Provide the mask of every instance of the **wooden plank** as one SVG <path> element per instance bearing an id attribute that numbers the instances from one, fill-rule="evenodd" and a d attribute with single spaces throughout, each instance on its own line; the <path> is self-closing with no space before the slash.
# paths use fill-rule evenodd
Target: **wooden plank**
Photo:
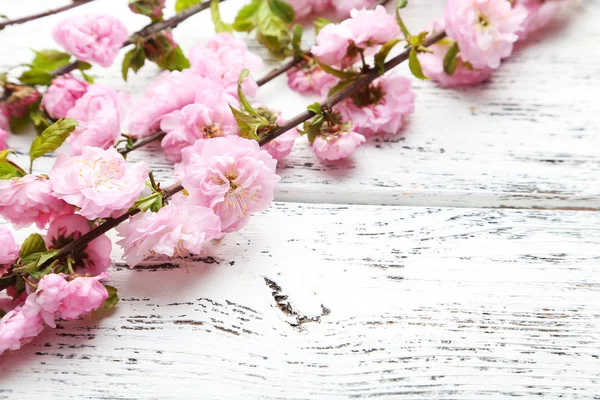
<path id="1" fill-rule="evenodd" d="M 563 211 L 533 211 L 290 204 L 279 204 L 251 220 L 248 228 L 211 245 L 204 261 L 155 260 L 131 271 L 124 267 L 116 250 L 111 282 L 119 288 L 122 301 L 113 312 L 97 315 L 90 321 L 62 322 L 59 329 L 49 330 L 19 352 L 4 356 L 0 365 L 0 398 L 52 398 L 71 399 L 92 398 L 248 398 L 281 399 L 334 398 L 487 399 L 507 397 L 593 399 L 600 393 L 599 354 L 600 342 L 600 270 L 598 251 L 600 214 Z"/>
<path id="2" fill-rule="evenodd" d="M 594 48 L 600 29 L 597 21 L 600 16 L 600 1 L 588 0 L 563 24 L 552 25 L 555 30 L 533 38 L 528 44 L 521 46 L 489 82 L 479 87 L 463 90 L 443 90 L 428 82 L 414 82 L 417 95 L 416 113 L 408 119 L 406 128 L 399 137 L 373 139 L 358 151 L 352 159 L 339 163 L 323 163 L 317 160 L 304 140 L 300 140 L 293 153 L 280 167 L 283 179 L 277 191 L 277 200 L 338 203 L 472 207 L 501 207 L 571 209 L 600 209 L 600 137 L 597 133 L 600 121 L 596 106 L 600 83 L 596 77 L 600 53 L 591 51 L 582 56 L 582 49 Z M 48 32 L 61 16 L 52 16 L 34 23 L 8 29 L 2 32 L 6 48 L 0 64 L 5 67 L 23 62 L 30 58 L 29 48 L 55 47 L 49 35 L 40 36 L 38 32 Z M 294 115 L 316 99 L 299 95 L 287 90 L 284 77 L 265 86 L 259 98 L 265 103 L 280 107 L 286 117 Z M 159 70 L 147 66 L 127 84 L 121 80 L 120 57 L 110 69 L 94 68 L 98 81 L 131 92 L 134 98 L 141 96 L 143 89 Z M 210 15 L 204 12 L 178 27 L 174 35 L 185 49 L 209 37 L 211 28 Z M 428 26 L 431 19 L 442 15 L 444 0 L 430 0 L 409 5 L 406 18 L 414 29 Z M 102 0 L 74 10 L 70 13 L 109 12 L 124 20 L 132 31 L 144 25 L 144 19 L 128 12 L 124 3 L 107 10 L 107 0 Z M 163 180 L 172 178 L 172 169 L 156 151 L 132 154 L 131 160 L 145 159 Z M 19 152 L 26 153 L 32 136 L 20 136 L 9 141 Z M 222 5 L 224 18 L 229 18 L 245 1 L 229 0 Z M 49 168 L 52 160 L 39 164 L 40 172 Z M 32 0 L 20 2 L 34 8 Z"/>

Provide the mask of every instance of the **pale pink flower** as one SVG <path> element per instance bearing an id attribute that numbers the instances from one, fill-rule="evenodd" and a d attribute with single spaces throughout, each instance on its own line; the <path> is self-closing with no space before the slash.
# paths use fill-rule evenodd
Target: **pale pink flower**
<path id="1" fill-rule="evenodd" d="M 0 277 L 5 273 L 7 268 L 15 262 L 19 257 L 20 247 L 16 243 L 12 234 L 8 228 L 0 224 Z"/>
<path id="2" fill-rule="evenodd" d="M 339 18 L 346 18 L 349 16 L 352 9 L 358 9 L 369 8 L 373 6 L 378 0 L 331 0 L 332 5 L 336 12 Z"/>
<path id="3" fill-rule="evenodd" d="M 155 213 L 151 212 L 146 212 L 135 215 L 123 224 L 117 227 L 118 234 L 122 239 L 117 243 L 123 247 L 126 261 L 130 267 L 134 267 L 147 256 L 158 254 L 173 257 L 183 257 L 189 254 L 201 254 L 205 242 L 220 236 L 221 232 L 221 221 L 211 208 L 187 204 L 186 196 L 174 196 L 171 203 L 165 206 Z"/>
<path id="4" fill-rule="evenodd" d="M 30 294 L 27 298 L 26 305 L 31 312 L 35 314 L 40 314 L 48 326 L 55 328 L 55 315 L 58 310 L 62 300 L 66 297 L 68 293 L 67 289 L 68 283 L 65 279 L 65 276 L 61 274 L 49 274 L 41 278 L 41 279 L 35 292 Z"/>
<path id="5" fill-rule="evenodd" d="M 195 143 L 197 140 L 239 134 L 239 128 L 229 106 L 239 107 L 237 99 L 228 93 L 221 90 L 202 93 L 197 98 L 196 103 L 188 105 L 179 110 L 174 111 L 164 116 L 160 124 L 161 130 L 167 134 L 161 142 L 167 160 L 171 162 L 181 162 L 181 150 Z"/>
<path id="6" fill-rule="evenodd" d="M 366 55 L 372 55 L 385 43 L 400 36 L 400 29 L 397 23 L 395 16 L 388 14 L 383 6 L 378 6 L 373 10 L 352 10 L 350 19 L 345 20 L 338 24 L 330 24 L 321 29 L 316 39 L 317 44 L 312 47 L 311 51 L 319 61 L 329 65 L 340 65 L 344 67 L 350 66 L 360 59 L 360 50 Z"/>
<path id="7" fill-rule="evenodd" d="M 134 13 L 144 15 L 152 19 L 154 22 L 162 20 L 163 16 L 163 10 L 165 7 L 165 0 L 129 0 L 129 6 L 130 10 Z"/>
<path id="8" fill-rule="evenodd" d="M 523 23 L 523 30 L 518 33 L 520 39 L 525 39 L 530 34 L 544 27 L 561 11 L 566 8 L 574 6 L 578 2 L 575 0 L 516 0 L 513 6 L 523 6 L 527 11 L 527 16 Z"/>
<path id="9" fill-rule="evenodd" d="M 122 109 L 128 100 L 128 95 L 124 93 L 118 93 L 110 87 L 98 84 L 94 84 L 89 86 L 87 91 L 75 104 L 67 113 L 67 117 L 74 119 L 78 122 L 77 127 L 66 140 L 70 147 L 71 155 L 80 155 L 83 147 L 87 146 L 98 147 L 104 149 L 114 146 L 121 133 L 120 128 L 121 117 L 123 113 Z"/>
<path id="10" fill-rule="evenodd" d="M 33 86 L 23 86 L 6 83 L 4 86 L 4 99 L 1 104 L 3 113 L 6 117 L 12 116 L 21 118 L 26 116 L 29 112 L 29 107 L 40 99 L 41 95 L 39 91 Z"/>
<path id="11" fill-rule="evenodd" d="M 522 25 L 527 15 L 526 9 L 521 6 L 511 7 L 511 2 L 504 0 L 448 0 L 445 12 L 445 18 L 446 32 L 450 38 L 457 42 L 460 50 L 460 56 L 464 61 L 468 62 L 475 68 L 483 68 L 488 67 L 494 69 L 498 68 L 502 59 L 508 57 L 512 52 L 514 43 L 518 40 L 518 33 L 523 29 Z"/>
<path id="12" fill-rule="evenodd" d="M 165 71 L 160 74 L 147 89 L 142 100 L 131 105 L 123 123 L 127 133 L 137 137 L 146 136 L 158 130 L 162 118 L 167 114 L 194 102 L 199 92 L 208 88 L 217 88 L 219 84 L 208 79 L 194 74 L 190 69 L 180 71 Z"/>
<path id="13" fill-rule="evenodd" d="M 73 258 L 75 271 L 79 273 L 88 273 L 95 276 L 104 273 L 110 265 L 111 261 L 110 254 L 112 247 L 110 239 L 103 234 L 89 243 L 80 251 L 74 253 Z M 48 249 L 59 249 L 79 238 L 91 230 L 88 220 L 82 216 L 74 214 L 60 217 L 51 223 L 47 233 L 44 238 L 46 245 Z"/>
<path id="14" fill-rule="evenodd" d="M 345 158 L 351 155 L 360 145 L 366 141 L 366 138 L 362 135 L 353 131 L 350 126 L 347 131 L 343 130 L 330 134 L 322 134 L 317 136 L 314 141 L 312 147 L 314 153 L 319 159 L 333 161 Z"/>
<path id="15" fill-rule="evenodd" d="M 443 87 L 450 87 L 474 85 L 482 82 L 488 79 L 492 74 L 494 70 L 488 67 L 480 69 L 471 68 L 464 63 L 459 56 L 457 67 L 455 71 L 452 75 L 448 75 L 444 70 L 443 63 L 445 55 L 451 45 L 446 42 L 439 42 L 439 43 L 428 47 L 434 53 L 419 53 L 419 58 L 424 74 L 433 81 L 438 83 Z"/>
<path id="16" fill-rule="evenodd" d="M 411 89 L 410 79 L 397 75 L 392 74 L 383 76 L 372 83 L 367 89 L 339 103 L 334 109 L 340 113 L 344 121 L 352 121 L 356 132 L 366 135 L 385 133 L 396 134 L 403 125 L 403 116 L 414 112 L 414 100 L 415 96 Z"/>
<path id="17" fill-rule="evenodd" d="M 107 290 L 99 280 L 106 278 L 106 273 L 95 277 L 78 277 L 69 282 L 67 286 L 67 294 L 62 300 L 58 310 L 60 318 L 67 320 L 72 320 L 77 319 L 86 314 L 101 307 L 108 296 Z"/>
<path id="18" fill-rule="evenodd" d="M 212 208 L 221 220 L 223 232 L 231 232 L 241 229 L 248 220 L 251 214 L 262 211 L 268 208 L 273 200 L 275 184 L 281 179 L 275 172 L 277 161 L 272 158 L 267 151 L 260 149 L 257 141 L 245 139 L 238 136 L 227 136 L 208 140 L 202 140 L 183 150 L 183 163 L 185 167 L 185 177 L 183 181 L 184 186 L 190 194 L 189 199 L 191 204 Z"/>
<path id="19" fill-rule="evenodd" d="M 88 88 L 89 84 L 85 81 L 75 77 L 71 74 L 66 74 L 53 79 L 51 84 L 45 93 L 42 99 L 41 106 L 48 114 L 52 119 L 66 118 L 67 112 L 75 106 L 75 102 L 85 94 Z"/>
<path id="20" fill-rule="evenodd" d="M 98 218 L 118 217 L 127 211 L 139 197 L 144 187 L 148 172 L 144 163 L 131 164 L 126 162 L 122 155 L 113 147 L 106 150 L 85 146 L 82 150 L 81 156 L 70 157 L 65 154 L 60 154 L 55 164 L 49 173 L 52 189 L 55 196 L 80 209 L 78 213 L 91 220 Z"/>
<path id="21" fill-rule="evenodd" d="M 99 64 L 104 67 L 110 66 L 114 60 L 122 46 L 128 38 L 129 34 L 124 24 L 114 17 L 107 15 L 86 15 L 68 17 L 55 26 L 52 32 L 53 39 L 70 54 L 82 61 Z"/>
<path id="22" fill-rule="evenodd" d="M 189 57 L 192 71 L 201 76 L 220 83 L 226 91 L 237 97 L 237 83 L 243 69 L 247 69 L 252 72 L 262 68 L 263 63 L 260 57 L 249 51 L 245 43 L 228 33 L 220 33 L 208 41 L 205 48 L 199 45 L 195 46 L 191 49 Z M 258 87 L 255 81 L 251 77 L 246 77 L 242 84 L 242 88 L 245 94 L 250 97 L 255 97 Z"/>
<path id="23" fill-rule="evenodd" d="M 300 136 L 296 128 L 292 128 L 283 134 L 263 145 L 262 149 L 266 150 L 275 160 L 279 161 L 288 156 L 291 152 L 296 140 Z M 261 105 L 253 105 L 255 109 L 262 113 L 271 122 L 281 125 L 285 120 L 282 116 L 280 111 L 269 109 Z"/>
<path id="24" fill-rule="evenodd" d="M 331 5 L 331 0 L 289 0 L 288 3 L 294 8 L 296 20 L 304 18 L 311 14 L 319 14 L 323 12 L 328 9 Z"/>
<path id="25" fill-rule="evenodd" d="M 299 67 L 295 67 L 287 71 L 288 83 L 291 88 L 300 93 L 307 93 L 311 92 L 325 96 L 328 94 L 329 90 L 335 86 L 339 81 L 339 79 L 332 75 L 325 72 L 318 64 L 313 62 L 309 64 L 303 62 Z"/>
<path id="26" fill-rule="evenodd" d="M 8 146 L 6 142 L 8 138 L 9 135 L 7 131 L 1 128 L 0 129 L 0 151 L 8 148 Z"/>
<path id="27" fill-rule="evenodd" d="M 10 311 L 0 319 L 0 354 L 7 350 L 17 350 L 37 336 L 43 330 L 42 317 L 38 314 L 28 312 L 25 305 L 21 305 Z"/>
<path id="28" fill-rule="evenodd" d="M 26 227 L 34 223 L 41 229 L 44 229 L 48 223 L 62 215 L 73 213 L 73 207 L 68 205 L 66 202 L 55 197 L 53 193 L 50 181 L 44 176 L 37 176 L 30 174 L 20 178 L 13 178 L 9 180 L 0 180 L 0 214 L 5 218 L 13 223 L 15 227 L 20 228 Z"/>

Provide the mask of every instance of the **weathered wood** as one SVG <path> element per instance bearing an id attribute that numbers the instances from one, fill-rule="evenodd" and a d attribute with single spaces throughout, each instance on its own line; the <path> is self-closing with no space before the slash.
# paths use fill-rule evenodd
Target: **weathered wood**
<path id="1" fill-rule="evenodd" d="M 557 23 L 552 26 L 554 30 L 535 37 L 518 49 L 489 82 L 479 87 L 461 90 L 442 89 L 429 82 L 413 82 L 417 95 L 416 112 L 408 118 L 405 130 L 397 137 L 372 139 L 349 160 L 341 163 L 324 163 L 317 160 L 306 143 L 301 139 L 291 156 L 281 164 L 282 181 L 277 194 L 277 200 L 361 204 L 422 205 L 462 207 L 500 207 L 600 209 L 600 137 L 597 133 L 600 120 L 595 110 L 600 86 L 597 79 L 597 53 L 589 52 L 582 58 L 582 48 L 593 48 L 600 27 L 597 23 L 600 7 L 599 0 L 588 0 L 565 24 Z M 26 25 L 2 32 L 4 43 L 8 43 L 7 55 L 0 60 L 1 66 L 14 65 L 30 58 L 30 51 L 23 43 L 36 43 L 35 48 L 56 47 L 49 36 L 39 37 L 38 32 L 49 31 L 59 18 L 55 16 L 40 20 L 36 30 L 28 29 Z M 270 83 L 262 89 L 259 100 L 281 108 L 286 117 L 295 115 L 316 98 L 305 97 L 285 89 L 285 77 Z M 120 58 L 110 69 L 94 68 L 98 81 L 131 92 L 134 98 L 141 96 L 143 88 L 159 70 L 149 65 L 124 84 L 120 75 Z M 178 27 L 174 35 L 185 49 L 209 37 L 211 26 L 209 13 L 202 13 Z M 444 0 L 431 0 L 422 4 L 412 4 L 406 11 L 406 19 L 413 29 L 427 27 L 431 19 L 442 15 Z M 126 21 L 131 32 L 144 25 L 145 19 L 127 12 L 125 3 L 108 10 L 92 2 L 85 9 L 113 13 Z M 148 160 L 162 180 L 171 178 L 172 170 L 160 155 L 148 151 L 130 158 Z M 230 16 L 243 4 L 243 0 L 229 0 L 221 5 L 224 17 Z M 11 139 L 10 144 L 25 153 L 32 137 Z M 313 39 L 309 33 L 305 40 L 307 46 Z M 52 164 L 39 164 L 42 170 Z"/>
<path id="2" fill-rule="evenodd" d="M 548 398 L 591 399 L 600 392 L 599 360 L 600 336 L 600 259 L 598 252 L 600 217 L 597 213 L 533 211 L 281 204 L 252 219 L 247 229 L 211 246 L 204 262 L 156 260 L 132 271 L 117 262 L 110 281 L 119 288 L 122 301 L 115 310 L 87 321 L 63 322 L 17 353 L 4 356 L 0 368 L 0 397 L 13 398 L 216 398 L 338 398 L 343 397 L 483 399 L 515 396 Z"/>

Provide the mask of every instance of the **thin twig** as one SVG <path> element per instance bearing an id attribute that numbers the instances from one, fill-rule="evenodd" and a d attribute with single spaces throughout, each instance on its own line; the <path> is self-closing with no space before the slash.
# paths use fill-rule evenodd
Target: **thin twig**
<path id="1" fill-rule="evenodd" d="M 69 254 L 73 251 L 81 248 L 126 220 L 130 217 L 139 213 L 140 209 L 132 209 L 125 214 L 117 218 L 112 218 L 107 220 L 78 239 L 61 248 L 58 254 L 47 261 L 44 266 L 50 265 L 53 262 Z M 323 102 L 321 104 L 321 108 L 332 107 L 344 99 L 353 95 L 366 87 L 381 75 L 375 70 L 371 70 L 363 75 L 351 84 Z M 312 118 L 315 114 L 309 111 L 306 111 L 284 122 L 258 142 L 262 146 L 281 135 L 287 131 Z M 389 71 L 408 59 L 409 51 L 407 50 L 385 63 L 384 68 L 385 73 Z M 163 190 L 163 198 L 167 199 L 180 192 L 184 189 L 181 182 L 179 182 Z M 423 45 L 427 47 L 443 39 L 447 35 L 443 32 L 435 35 L 425 41 Z"/>
<path id="2" fill-rule="evenodd" d="M 21 18 L 8 20 L 0 23 L 0 30 L 4 29 L 7 26 L 21 24 L 38 19 L 48 16 L 56 14 L 69 10 L 94 1 L 95 0 L 76 0 L 70 4 L 65 6 L 50 10 L 41 13 L 35 14 Z"/>
<path id="3" fill-rule="evenodd" d="M 151 24 L 131 35 L 129 39 L 123 44 L 122 48 L 124 48 L 135 43 L 139 39 L 145 39 L 153 35 L 166 29 L 177 27 L 182 22 L 194 15 L 210 7 L 211 1 L 207 0 L 207 1 L 200 3 L 190 7 L 170 18 L 169 19 Z M 55 70 L 52 74 L 55 77 L 71 72 L 77 69 L 78 65 L 78 60 L 75 61 Z M 221 3 L 226 0 L 220 0 Z"/>
<path id="4" fill-rule="evenodd" d="M 125 155 L 148 144 L 158 140 L 162 140 L 167 134 L 161 131 L 157 132 L 145 137 L 138 140 L 132 145 L 128 147 L 118 150 L 120 154 Z"/>

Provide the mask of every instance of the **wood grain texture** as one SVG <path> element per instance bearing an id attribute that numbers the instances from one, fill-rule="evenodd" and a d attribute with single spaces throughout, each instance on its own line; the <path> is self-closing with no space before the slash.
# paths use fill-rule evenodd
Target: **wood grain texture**
<path id="1" fill-rule="evenodd" d="M 148 398 L 198 398 L 221 399 L 238 398 L 291 399 L 324 398 L 491 399 L 510 397 L 557 399 L 595 399 L 600 391 L 600 268 L 598 252 L 600 217 L 597 213 L 572 212 L 281 204 L 252 219 L 247 229 L 211 246 L 205 259 L 195 261 L 155 260 L 131 271 L 124 267 L 116 250 L 111 282 L 119 288 L 122 301 L 114 312 L 96 316 L 90 321 L 62 322 L 57 330 L 48 330 L 18 353 L 4 356 L 0 365 L 0 398 Z"/>
<path id="2" fill-rule="evenodd" d="M 600 82 L 596 77 L 599 71 L 600 53 L 591 51 L 582 56 L 582 48 L 593 48 L 599 32 L 600 0 L 586 0 L 577 11 L 517 49 L 490 81 L 476 88 L 457 90 L 442 89 L 429 82 L 413 82 L 417 97 L 415 114 L 409 117 L 402 133 L 395 137 L 372 139 L 349 160 L 341 163 L 324 163 L 317 160 L 304 140 L 300 140 L 291 156 L 280 165 L 282 180 L 277 193 L 277 200 L 339 203 L 437 206 L 600 209 L 600 137 L 598 133 L 600 118 L 596 111 Z M 54 47 L 50 36 L 39 37 L 38 32 L 49 32 L 60 16 L 52 16 L 39 21 L 35 26 L 25 25 L 1 33 L 8 46 L 0 63 L 4 67 L 30 59 L 29 47 Z M 281 108 L 286 117 L 294 116 L 316 99 L 299 95 L 286 88 L 286 78 L 282 77 L 262 88 L 259 98 L 264 103 Z M 121 80 L 119 58 L 110 69 L 94 68 L 98 81 L 131 92 L 134 99 L 140 97 L 144 88 L 159 71 L 153 66 L 146 67 L 127 84 Z M 176 29 L 175 37 L 185 49 L 210 37 L 210 13 L 203 13 L 190 19 Z M 413 4 L 406 10 L 406 19 L 413 29 L 426 28 L 431 19 L 442 15 L 444 0 L 430 0 Z M 70 12 L 111 12 L 123 19 L 131 31 L 141 28 L 145 20 L 128 12 L 123 1 L 102 0 Z M 172 168 L 159 153 L 151 149 L 131 158 L 148 160 L 162 180 L 172 178 Z M 229 0 L 221 5 L 225 18 L 230 18 L 244 2 L 240 0 Z M 32 137 L 13 138 L 8 142 L 21 152 L 26 152 Z M 34 6 L 32 0 L 24 0 L 19 7 Z M 42 171 L 51 165 L 52 159 L 39 166 Z M 249 44 L 265 55 L 250 38 Z M 310 34 L 304 39 L 307 45 L 313 41 Z M 109 11 L 106 3 L 115 4 Z M 408 74 L 404 65 L 400 73 Z"/>

